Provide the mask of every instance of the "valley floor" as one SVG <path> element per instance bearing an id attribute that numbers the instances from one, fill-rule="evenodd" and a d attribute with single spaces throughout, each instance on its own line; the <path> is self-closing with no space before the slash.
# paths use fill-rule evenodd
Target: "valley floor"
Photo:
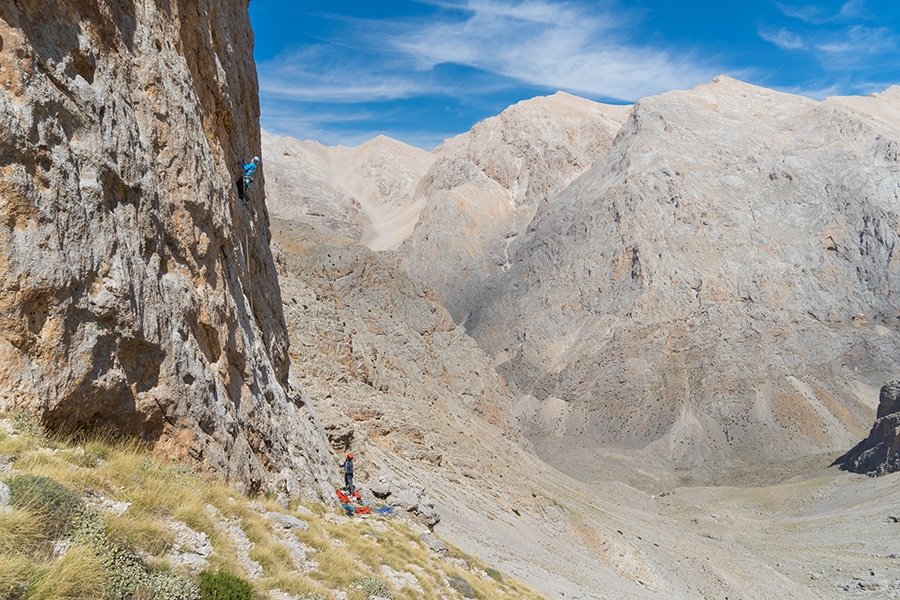
<path id="1" fill-rule="evenodd" d="M 830 465 L 837 456 L 825 455 L 745 472 L 723 471 L 721 480 L 728 485 L 694 486 L 676 473 L 664 477 L 659 470 L 643 469 L 636 459 L 600 451 L 572 453 L 570 448 L 565 461 L 557 457 L 555 466 L 585 480 L 583 491 L 574 501 L 597 530 L 614 531 L 621 538 L 619 551 L 609 552 L 609 537 L 600 536 L 597 548 L 608 566 L 650 593 L 597 590 L 564 597 L 597 598 L 645 597 L 669 598 L 809 598 L 900 598 L 900 481 L 897 474 L 875 479 L 842 471 Z M 546 457 L 552 444 L 537 445 L 535 449 Z"/>

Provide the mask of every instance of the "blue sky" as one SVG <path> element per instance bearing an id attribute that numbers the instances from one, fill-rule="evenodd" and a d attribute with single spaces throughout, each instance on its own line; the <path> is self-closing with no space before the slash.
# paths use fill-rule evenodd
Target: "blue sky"
<path id="1" fill-rule="evenodd" d="M 830 95 L 868 94 L 900 82 L 900 0 L 787 1 L 747 0 L 622 0 L 618 1 L 496 0 L 251 0 L 249 10 L 255 34 L 263 128 L 277 134 L 354 147 L 381 133 L 427 150 L 522 99 L 564 91 L 598 101 L 620 104 L 673 89 L 688 89 L 722 73 L 755 84 L 821 99 Z"/>

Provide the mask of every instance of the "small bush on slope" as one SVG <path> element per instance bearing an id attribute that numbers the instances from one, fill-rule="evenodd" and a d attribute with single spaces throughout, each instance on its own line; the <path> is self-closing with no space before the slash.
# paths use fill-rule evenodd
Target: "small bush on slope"
<path id="1" fill-rule="evenodd" d="M 454 574 L 448 578 L 450 587 L 451 587 L 458 592 L 465 598 L 475 598 L 475 594 L 474 590 L 467 580 L 460 575 Z"/>
<path id="2" fill-rule="evenodd" d="M 203 600 L 251 600 L 252 596 L 252 587 L 248 582 L 236 576 L 226 572 L 218 572 L 204 571 L 200 573 L 200 590 Z"/>
<path id="3" fill-rule="evenodd" d="M 10 496 L 10 501 L 13 507 L 26 509 L 43 517 L 44 534 L 50 539 L 60 536 L 69 528 L 76 513 L 83 505 L 81 498 L 71 490 L 53 479 L 46 477 L 27 474 L 12 476 L 6 483 L 9 488 Z"/>
<path id="4" fill-rule="evenodd" d="M 377 596 L 381 598 L 386 598 L 389 600 L 393 600 L 393 596 L 388 585 L 379 579 L 372 577 L 363 577 L 353 581 L 351 587 L 363 593 L 368 597 L 373 596 Z"/>

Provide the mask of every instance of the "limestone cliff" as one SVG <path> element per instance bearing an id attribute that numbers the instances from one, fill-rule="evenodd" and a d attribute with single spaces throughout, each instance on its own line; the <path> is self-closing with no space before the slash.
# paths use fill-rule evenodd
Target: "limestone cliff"
<path id="1" fill-rule="evenodd" d="M 0 368 L 0 407 L 30 410 L 52 428 L 105 428 L 141 437 L 167 456 L 199 464 L 243 482 L 250 490 L 265 487 L 315 497 L 323 479 L 328 448 L 314 414 L 289 382 L 288 341 L 271 253 L 262 172 L 249 192 L 246 206 L 235 197 L 240 161 L 260 152 L 258 89 L 252 53 L 253 39 L 245 0 L 17 0 L 0 5 Z"/>

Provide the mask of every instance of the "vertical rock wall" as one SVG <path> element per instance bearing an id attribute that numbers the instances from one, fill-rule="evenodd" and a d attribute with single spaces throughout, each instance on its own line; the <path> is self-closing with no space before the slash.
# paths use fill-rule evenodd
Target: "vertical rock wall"
<path id="1" fill-rule="evenodd" d="M 244 205 L 235 195 L 241 160 L 259 153 L 259 105 L 252 36 L 246 0 L 11 0 L 0 4 L 0 409 L 29 409 L 52 428 L 102 427 L 144 438 L 166 455 L 217 470 L 253 488 L 281 489 L 293 495 L 315 496 L 324 480 L 328 449 L 315 415 L 289 383 L 288 341 L 270 248 L 261 172 Z"/>

